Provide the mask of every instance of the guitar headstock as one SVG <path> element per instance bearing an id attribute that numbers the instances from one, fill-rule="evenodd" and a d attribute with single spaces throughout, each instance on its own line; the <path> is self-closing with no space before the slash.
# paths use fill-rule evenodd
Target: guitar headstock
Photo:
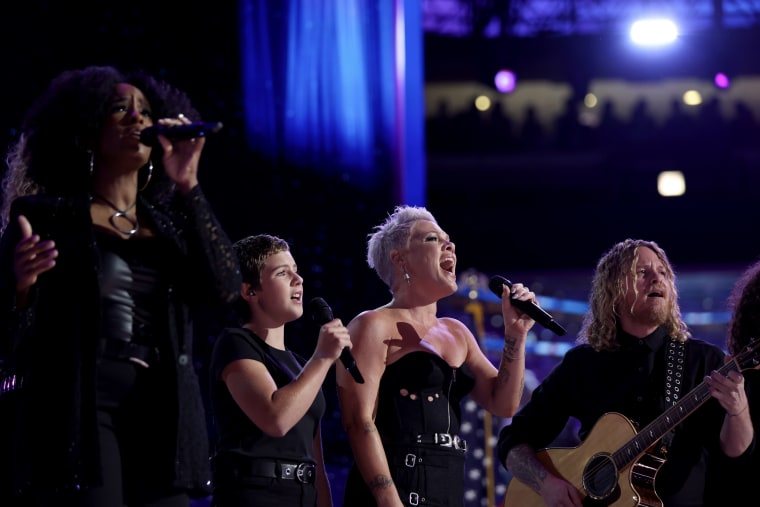
<path id="1" fill-rule="evenodd" d="M 740 371 L 751 369 L 758 369 L 760 366 L 760 339 L 756 338 L 751 338 L 749 342 L 733 359 L 733 360 L 738 367 Z"/>

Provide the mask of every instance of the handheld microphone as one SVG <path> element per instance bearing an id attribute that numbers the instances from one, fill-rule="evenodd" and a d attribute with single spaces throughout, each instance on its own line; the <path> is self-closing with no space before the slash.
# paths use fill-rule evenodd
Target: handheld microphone
<path id="1" fill-rule="evenodd" d="M 183 140 L 207 136 L 219 132 L 224 125 L 220 122 L 195 122 L 195 123 L 173 126 L 166 126 L 157 124 L 143 129 L 140 133 L 140 142 L 149 146 L 158 146 L 158 135 L 163 135 L 172 140 Z"/>
<path id="2" fill-rule="evenodd" d="M 512 298 L 511 304 L 522 311 L 546 328 L 552 331 L 559 336 L 565 335 L 568 331 L 557 323 L 551 315 L 531 301 L 525 301 Z M 489 282 L 489 288 L 497 297 L 502 298 L 503 284 L 511 289 L 512 283 L 507 279 L 498 275 L 492 277 Z"/>
<path id="3" fill-rule="evenodd" d="M 318 297 L 311 300 L 309 304 L 310 312 L 313 320 L 320 326 L 334 320 L 333 314 L 331 309 L 324 299 Z M 365 381 L 358 368 L 349 348 L 345 347 L 340 354 L 340 360 L 345 368 L 346 368 L 357 383 L 363 384 Z"/>

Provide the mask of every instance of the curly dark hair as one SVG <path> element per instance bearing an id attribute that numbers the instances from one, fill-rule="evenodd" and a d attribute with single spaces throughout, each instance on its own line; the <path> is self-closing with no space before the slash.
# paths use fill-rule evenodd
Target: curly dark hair
<path id="1" fill-rule="evenodd" d="M 736 282 L 728 298 L 728 304 L 731 309 L 731 315 L 727 329 L 726 347 L 729 355 L 737 355 L 751 339 L 760 339 L 760 260 L 749 267 Z"/>
<path id="2" fill-rule="evenodd" d="M 10 205 L 16 197 L 39 193 L 62 195 L 86 192 L 89 188 L 89 166 L 92 148 L 99 137 L 115 87 L 120 83 L 129 83 L 141 90 L 151 105 L 154 118 L 172 117 L 182 113 L 192 121 L 200 121 L 200 116 L 185 93 L 141 70 L 125 73 L 111 66 L 92 66 L 81 69 L 64 71 L 52 80 L 45 92 L 37 98 L 26 114 L 18 139 L 9 149 L 6 159 L 8 169 L 2 181 L 3 201 L 0 210 L 0 232 L 8 224 Z M 151 184 L 143 193 L 150 201 L 162 200 L 172 192 L 173 184 L 163 170 L 160 154 L 151 156 L 154 168 Z"/>

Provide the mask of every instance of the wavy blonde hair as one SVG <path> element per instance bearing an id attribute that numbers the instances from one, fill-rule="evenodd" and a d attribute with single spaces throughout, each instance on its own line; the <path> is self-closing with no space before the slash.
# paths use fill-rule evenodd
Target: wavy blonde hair
<path id="1" fill-rule="evenodd" d="M 669 336 L 682 342 L 690 338 L 690 333 L 682 318 L 679 306 L 674 271 L 664 251 L 655 242 L 637 239 L 627 239 L 616 244 L 599 259 L 593 280 L 589 303 L 589 310 L 585 316 L 578 340 L 579 343 L 589 343 L 596 351 L 617 349 L 619 345 L 617 338 L 618 329 L 619 305 L 624 302 L 627 291 L 626 277 L 630 274 L 634 276 L 640 248 L 646 247 L 652 250 L 664 265 L 666 270 L 666 280 L 670 289 L 669 312 L 664 324 Z M 632 290 L 637 291 L 635 285 Z"/>

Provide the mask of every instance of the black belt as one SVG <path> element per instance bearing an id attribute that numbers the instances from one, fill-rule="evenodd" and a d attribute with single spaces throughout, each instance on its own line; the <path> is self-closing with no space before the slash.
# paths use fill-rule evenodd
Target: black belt
<path id="1" fill-rule="evenodd" d="M 432 444 L 444 447 L 454 448 L 455 449 L 465 451 L 467 450 L 467 445 L 466 441 L 457 435 L 453 435 L 446 433 L 427 433 L 423 434 L 418 434 L 415 438 L 415 443 L 428 444 Z"/>
<path id="2" fill-rule="evenodd" d="M 157 348 L 132 342 L 115 339 L 106 339 L 104 344 L 103 355 L 106 357 L 121 359 L 127 359 L 142 365 L 152 365 L 157 363 L 159 359 L 159 353 Z"/>
<path id="3" fill-rule="evenodd" d="M 291 480 L 306 484 L 314 484 L 316 468 L 314 463 L 306 462 L 295 463 L 257 458 L 226 458 L 216 458 L 214 464 L 217 481 L 225 475 L 229 478 L 240 479 L 247 477 L 261 477 Z"/>

